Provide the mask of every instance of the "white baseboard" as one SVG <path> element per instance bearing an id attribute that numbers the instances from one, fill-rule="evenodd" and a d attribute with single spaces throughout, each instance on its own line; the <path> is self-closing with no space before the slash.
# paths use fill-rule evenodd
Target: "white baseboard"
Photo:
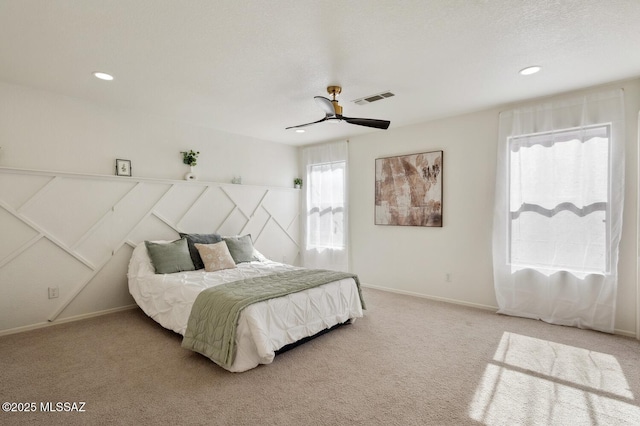
<path id="1" fill-rule="evenodd" d="M 459 300 L 433 296 L 407 291 L 377 286 L 361 283 L 362 287 L 369 288 L 387 292 L 406 295 L 449 303 L 492 311 L 497 311 L 498 307 L 487 305 L 473 303 Z M 619 329 L 614 329 L 614 334 L 623 336 L 636 338 L 636 332 Z"/>
<path id="2" fill-rule="evenodd" d="M 628 330 L 614 329 L 614 334 L 619 335 L 636 338 L 637 340 L 638 340 L 635 332 L 629 331 Z"/>
<path id="3" fill-rule="evenodd" d="M 484 310 L 497 311 L 498 307 L 462 301 L 455 299 L 445 298 L 436 296 L 432 296 L 408 291 L 390 288 L 371 285 L 362 283 L 362 287 L 374 289 L 392 293 L 407 295 L 422 298 L 450 303 L 454 304 L 482 309 Z"/>
<path id="4" fill-rule="evenodd" d="M 84 314 L 78 315 L 51 322 L 45 322 L 4 330 L 0 330 L 0 336 L 14 334 L 28 331 L 52 326 L 65 323 L 77 321 L 100 316 L 118 312 L 137 308 L 137 304 L 134 304 L 125 306 Z"/>
<path id="5" fill-rule="evenodd" d="M 0 336 L 14 334 L 65 323 L 72 322 L 113 313 L 138 308 L 136 304 L 125 306 L 66 318 L 52 322 L 44 322 L 16 328 L 4 330 L 0 330 Z M 378 286 L 362 283 L 362 287 L 374 289 L 391 293 L 401 294 L 416 297 L 439 301 L 491 311 L 497 312 L 498 308 L 494 306 L 479 304 L 447 298 L 427 295 L 408 291 Z M 636 338 L 636 332 L 619 329 L 615 329 L 614 334 L 623 336 Z"/>

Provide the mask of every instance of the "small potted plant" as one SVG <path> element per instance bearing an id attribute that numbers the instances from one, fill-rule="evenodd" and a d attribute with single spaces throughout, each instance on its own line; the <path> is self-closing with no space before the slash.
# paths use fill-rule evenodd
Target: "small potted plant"
<path id="1" fill-rule="evenodd" d="M 294 181 L 294 188 L 299 189 L 301 188 L 303 181 L 301 178 L 295 178 Z"/>
<path id="2" fill-rule="evenodd" d="M 190 166 L 190 172 L 185 175 L 185 180 L 196 180 L 197 176 L 193 172 L 193 167 L 197 165 L 197 158 L 200 153 L 199 151 L 188 150 L 190 151 L 182 151 L 181 153 L 183 156 L 183 163 Z"/>

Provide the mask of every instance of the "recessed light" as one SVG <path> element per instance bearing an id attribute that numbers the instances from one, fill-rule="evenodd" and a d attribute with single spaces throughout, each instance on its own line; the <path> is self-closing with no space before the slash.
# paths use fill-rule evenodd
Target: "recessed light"
<path id="1" fill-rule="evenodd" d="M 303 129 L 297 129 L 296 132 L 299 133 L 305 133 L 305 130 Z"/>
<path id="2" fill-rule="evenodd" d="M 540 71 L 541 70 L 541 66 L 530 66 L 519 71 L 520 74 L 523 75 L 531 75 L 536 73 Z"/>
<path id="3" fill-rule="evenodd" d="M 109 81 L 113 80 L 115 78 L 111 75 L 103 72 L 94 72 L 93 75 L 97 78 L 102 80 Z"/>

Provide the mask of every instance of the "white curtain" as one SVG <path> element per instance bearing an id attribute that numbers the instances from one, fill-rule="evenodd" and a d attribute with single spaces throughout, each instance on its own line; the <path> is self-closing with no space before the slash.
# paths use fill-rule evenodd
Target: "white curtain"
<path id="1" fill-rule="evenodd" d="M 538 319 L 551 323 L 613 332 L 614 327 L 617 280 L 618 248 L 621 234 L 624 186 L 624 103 L 622 90 L 614 90 L 576 98 L 555 101 L 500 113 L 493 244 L 494 281 L 499 313 Z"/>
<path id="2" fill-rule="evenodd" d="M 304 184 L 305 194 L 303 201 L 304 222 L 302 259 L 304 267 L 345 271 L 349 271 L 348 234 L 348 208 L 347 204 L 348 196 L 347 192 L 348 184 L 348 149 L 347 142 L 337 142 L 308 147 L 302 150 L 302 163 L 305 170 L 306 178 Z"/>

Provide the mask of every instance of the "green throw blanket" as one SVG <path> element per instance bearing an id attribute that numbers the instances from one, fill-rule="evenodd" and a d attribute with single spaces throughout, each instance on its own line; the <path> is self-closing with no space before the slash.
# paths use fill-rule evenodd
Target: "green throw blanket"
<path id="1" fill-rule="evenodd" d="M 356 282 L 363 310 L 365 307 L 357 275 L 336 271 L 303 269 L 281 272 L 242 280 L 213 287 L 202 291 L 197 297 L 191 310 L 187 328 L 182 343 L 182 347 L 198 352 L 210 358 L 224 368 L 230 368 L 234 361 L 236 350 L 236 330 L 240 313 L 244 308 L 251 304 L 301 291 L 346 278 L 353 278 Z"/>

